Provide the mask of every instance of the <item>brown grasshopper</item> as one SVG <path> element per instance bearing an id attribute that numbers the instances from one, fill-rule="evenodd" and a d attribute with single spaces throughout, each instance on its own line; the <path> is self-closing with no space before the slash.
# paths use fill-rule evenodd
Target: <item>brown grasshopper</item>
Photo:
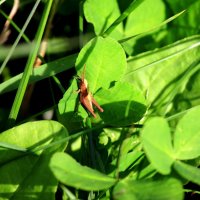
<path id="1" fill-rule="evenodd" d="M 96 106 L 99 111 L 102 112 L 104 111 L 96 101 L 92 95 L 88 90 L 88 83 L 86 79 L 85 78 L 85 71 L 86 65 L 84 65 L 83 73 L 82 73 L 81 77 L 78 77 L 79 83 L 79 88 L 78 92 L 80 93 L 80 101 L 82 105 L 83 105 L 85 109 L 89 111 L 92 115 L 92 116 L 96 118 L 96 114 L 94 112 L 93 105 Z"/>

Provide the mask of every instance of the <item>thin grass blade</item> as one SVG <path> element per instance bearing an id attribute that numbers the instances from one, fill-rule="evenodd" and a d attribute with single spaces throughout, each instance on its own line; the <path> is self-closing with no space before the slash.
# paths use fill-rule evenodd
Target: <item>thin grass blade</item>
<path id="1" fill-rule="evenodd" d="M 8 127 L 13 126 L 17 118 L 22 101 L 27 87 L 28 83 L 33 67 L 40 45 L 44 31 L 48 18 L 53 0 L 48 0 L 45 6 L 45 7 L 38 30 L 36 34 L 35 41 L 35 45 L 32 51 L 29 56 L 21 81 L 13 104 L 11 110 L 8 121 Z"/>

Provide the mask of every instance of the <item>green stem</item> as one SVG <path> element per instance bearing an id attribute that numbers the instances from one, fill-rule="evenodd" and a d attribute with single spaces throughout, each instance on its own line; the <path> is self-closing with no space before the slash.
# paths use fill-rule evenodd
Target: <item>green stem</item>
<path id="1" fill-rule="evenodd" d="M 92 133 L 92 132 L 91 128 L 92 130 L 92 126 L 90 117 L 88 117 L 86 121 L 86 126 L 91 132 L 88 134 L 89 144 L 89 148 L 91 159 L 91 166 L 94 168 L 96 168 L 96 161 L 95 154 L 95 150 L 93 142 L 93 137 L 91 133 Z"/>

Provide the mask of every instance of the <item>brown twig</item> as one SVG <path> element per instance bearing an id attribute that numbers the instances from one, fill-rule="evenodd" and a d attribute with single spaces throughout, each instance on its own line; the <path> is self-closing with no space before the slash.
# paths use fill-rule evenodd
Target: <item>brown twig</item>
<path id="1" fill-rule="evenodd" d="M 14 0 L 13 6 L 9 15 L 9 17 L 6 21 L 4 25 L 3 29 L 0 35 L 0 44 L 1 44 L 5 43 L 8 39 L 9 36 L 11 32 L 10 27 L 10 22 L 14 17 L 17 12 L 17 11 L 19 7 L 20 1 L 18 0 Z"/>

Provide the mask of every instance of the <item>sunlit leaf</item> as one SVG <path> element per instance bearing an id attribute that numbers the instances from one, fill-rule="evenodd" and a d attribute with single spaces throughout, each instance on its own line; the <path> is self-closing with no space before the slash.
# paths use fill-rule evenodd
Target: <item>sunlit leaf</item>
<path id="1" fill-rule="evenodd" d="M 161 115 L 164 115 L 168 112 L 172 105 L 174 97 L 179 93 L 183 92 L 188 81 L 191 76 L 197 72 L 200 68 L 199 60 L 200 46 L 200 36 L 193 36 L 195 37 L 188 38 L 161 49 L 142 54 L 128 60 L 128 66 L 126 74 L 123 79 L 139 86 L 142 91 L 146 95 L 147 101 L 151 106 L 151 109 L 155 112 Z"/>
<path id="2" fill-rule="evenodd" d="M 124 51 L 120 44 L 114 40 L 110 38 L 107 38 L 97 37 L 93 39 L 83 47 L 78 56 L 76 63 L 76 69 L 78 72 L 78 74 L 81 78 L 81 76 L 84 71 L 82 66 L 86 65 L 85 72 L 85 77 L 88 82 L 89 86 L 88 86 L 90 91 L 94 94 L 98 89 L 102 87 L 104 88 L 108 88 L 113 81 L 118 81 L 123 75 L 126 69 L 127 65 L 126 60 L 126 56 Z"/>
<path id="3" fill-rule="evenodd" d="M 50 163 L 50 167 L 56 178 L 63 183 L 69 186 L 72 186 L 78 189 L 87 190 L 95 190 L 93 191 L 107 189 L 114 185 L 116 180 L 108 176 L 97 171 L 86 166 L 81 165 L 69 155 L 64 153 L 56 153 L 52 158 Z"/>
<path id="4" fill-rule="evenodd" d="M 174 160 L 173 156 L 174 156 L 171 140 L 171 135 L 169 127 L 166 120 L 162 118 L 156 117 L 149 119 L 145 124 L 144 128 L 142 129 L 141 136 L 142 143 L 146 154 L 148 158 L 151 163 L 160 173 L 165 174 L 169 174 L 171 170 L 171 166 Z"/>
<path id="5" fill-rule="evenodd" d="M 86 0 L 84 4 L 84 13 L 87 21 L 93 24 L 96 35 L 100 35 L 120 16 L 120 11 L 116 0 L 101 0 L 101 2 L 100 4 L 98 0 Z M 123 32 L 122 25 L 123 24 L 121 24 L 117 26 L 117 27 L 112 33 L 110 36 L 115 38 L 117 39 L 121 38 Z"/>
<path id="6" fill-rule="evenodd" d="M 149 0 L 145 0 L 131 13 L 127 19 L 126 25 L 125 28 L 125 33 L 128 37 L 129 36 L 134 34 L 135 35 L 146 31 L 165 20 L 165 6 L 162 0 L 153 0 L 155 1 Z"/>
<path id="7" fill-rule="evenodd" d="M 57 122 L 51 121 L 39 121 L 37 122 L 30 122 L 16 127 L 6 131 L 0 134 L 0 141 L 9 144 L 14 146 L 12 147 L 18 146 L 28 150 L 25 152 L 3 147 L 0 147 L 0 185 L 1 183 L 0 192 L 0 197 L 3 199 L 11 199 L 15 200 L 19 199 L 43 199 L 45 200 L 54 199 L 55 193 L 57 189 L 57 182 L 54 177 L 48 166 L 52 154 L 58 151 L 62 151 L 66 148 L 66 144 L 57 144 L 43 151 L 42 148 L 51 143 L 61 139 L 67 136 L 67 131 L 62 125 Z M 40 148 L 40 151 L 33 151 L 37 148 Z"/>
<path id="8" fill-rule="evenodd" d="M 197 119 L 199 118 L 200 114 L 200 106 L 198 106 L 191 110 L 186 114 L 183 117 L 179 122 L 176 128 L 176 130 L 174 134 L 174 147 L 177 160 L 178 159 L 183 160 L 192 159 L 197 157 L 200 156 L 200 124 L 198 120 Z"/>

